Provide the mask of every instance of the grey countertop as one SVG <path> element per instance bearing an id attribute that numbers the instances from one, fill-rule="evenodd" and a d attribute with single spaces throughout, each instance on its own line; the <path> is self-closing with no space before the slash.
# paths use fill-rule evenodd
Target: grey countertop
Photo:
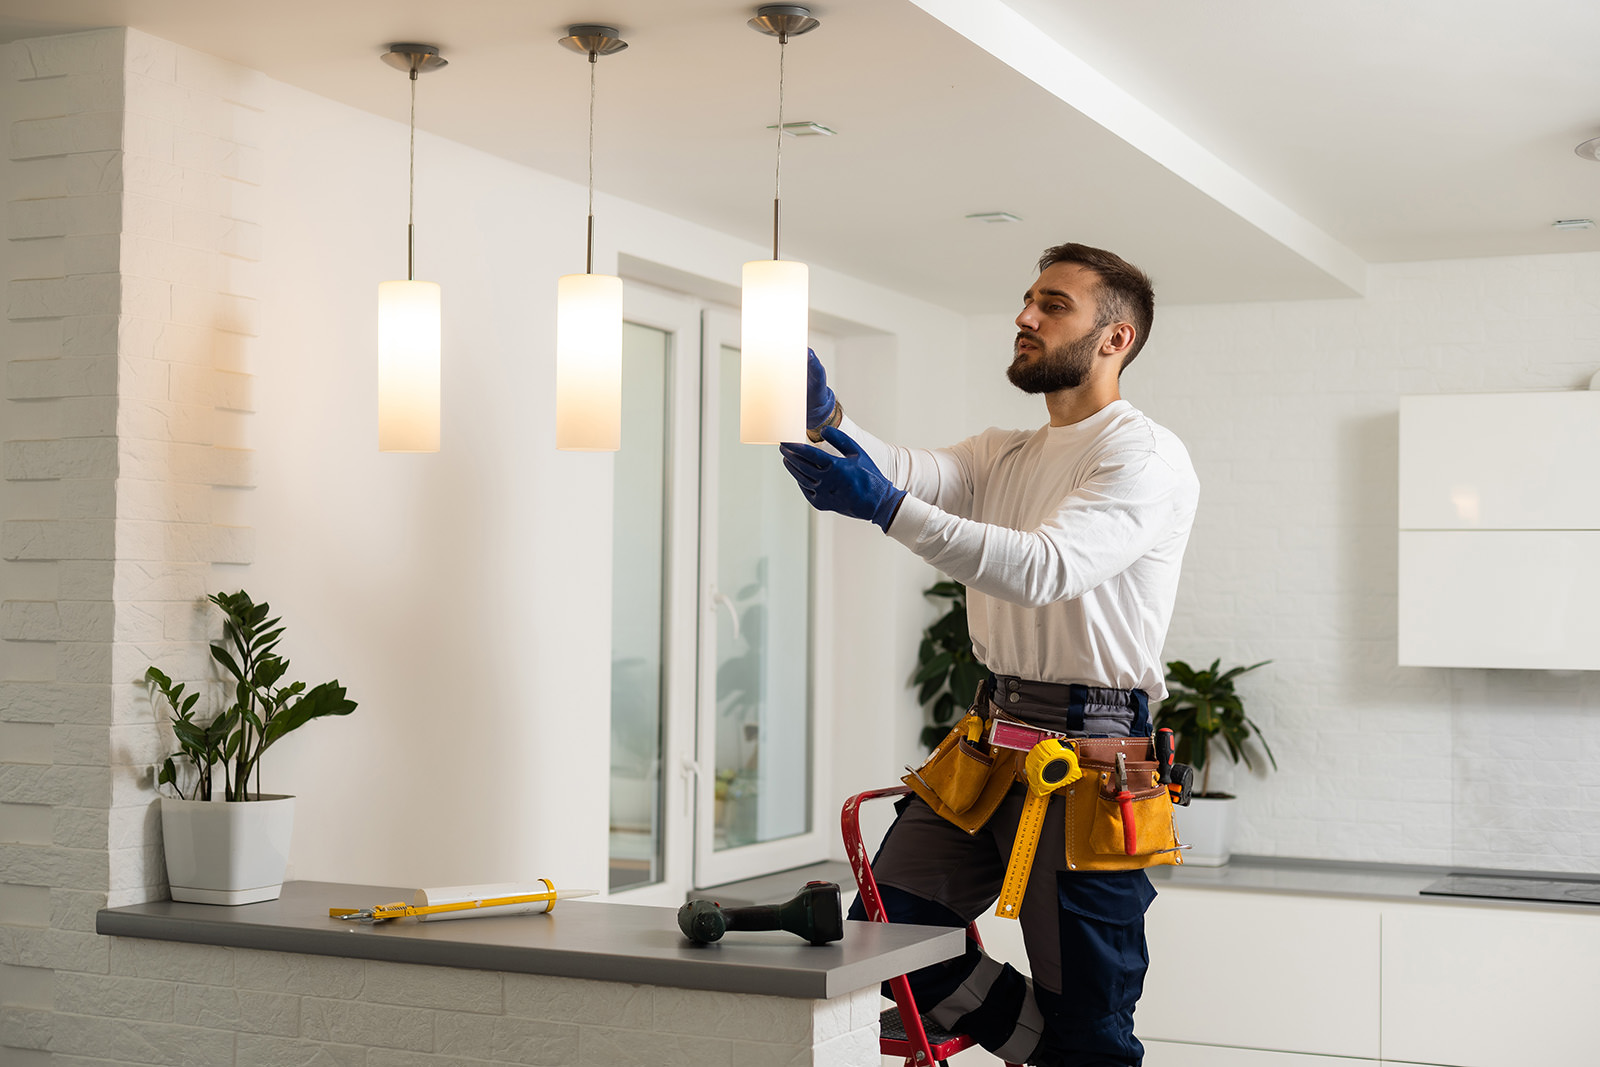
<path id="1" fill-rule="evenodd" d="M 1155 867 L 1148 872 L 1158 889 L 1165 886 L 1311 894 L 1436 904 L 1587 911 L 1600 916 L 1600 908 L 1592 903 L 1556 903 L 1471 896 L 1422 895 L 1423 890 L 1451 874 L 1518 880 L 1547 879 L 1600 888 L 1600 876 L 1583 873 L 1498 870 L 1235 855 L 1222 868 L 1190 865 Z"/>
<path id="2" fill-rule="evenodd" d="M 687 942 L 677 927 L 675 909 L 581 899 L 560 901 L 550 914 L 489 917 L 422 923 L 412 918 L 368 925 L 329 918 L 329 907 L 363 907 L 412 897 L 409 889 L 315 882 L 288 882 L 278 900 L 234 907 L 161 901 L 99 911 L 97 933 L 224 946 L 755 994 L 818 999 L 836 997 L 962 953 L 965 932 L 955 929 L 846 921 L 843 941 L 815 947 L 786 932 L 731 932 L 715 944 L 700 946 Z"/>

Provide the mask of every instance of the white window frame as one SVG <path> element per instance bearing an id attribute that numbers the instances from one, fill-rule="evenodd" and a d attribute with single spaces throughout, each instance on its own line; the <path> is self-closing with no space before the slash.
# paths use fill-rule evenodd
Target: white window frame
<path id="1" fill-rule="evenodd" d="M 821 697 L 832 692 L 831 643 L 825 640 L 832 608 L 831 585 L 819 577 L 831 573 L 832 524 L 818 522 L 814 512 L 811 516 L 811 601 L 809 614 L 811 758 L 809 832 L 720 851 L 713 848 L 714 779 L 710 773 L 699 775 L 696 811 L 695 887 L 702 888 L 819 862 L 825 858 L 837 829 L 829 818 L 830 777 L 826 763 L 831 737 L 829 709 Z M 717 550 L 717 449 L 709 425 L 703 420 L 700 509 L 700 671 L 698 764 L 703 768 L 715 767 L 716 627 L 721 621 L 715 585 Z M 740 348 L 739 316 L 729 311 L 707 307 L 702 316 L 702 368 L 717 366 L 722 346 Z M 702 379 L 701 410 L 714 410 L 717 388 L 737 388 L 737 383 L 716 383 L 708 372 Z M 811 340 L 824 364 L 833 355 L 830 341 L 816 335 Z"/>
<path id="2" fill-rule="evenodd" d="M 718 852 L 713 848 L 715 739 L 715 637 L 716 441 L 707 442 L 706 419 L 715 386 L 702 371 L 725 344 L 740 347 L 738 314 L 691 297 L 624 280 L 624 320 L 668 333 L 670 359 L 664 576 L 664 736 L 662 744 L 661 881 L 609 894 L 611 898 L 629 903 L 677 905 L 692 890 L 818 862 L 828 857 L 836 834 L 828 759 L 831 743 L 833 660 L 830 640 L 833 601 L 830 575 L 833 553 L 832 524 L 811 515 L 810 694 L 811 801 L 807 833 Z M 825 364 L 833 354 L 831 338 L 813 334 L 812 344 Z"/>
<path id="3" fill-rule="evenodd" d="M 699 513 L 700 302 L 627 281 L 624 286 L 624 321 L 665 331 L 669 338 L 667 445 L 663 563 L 663 736 L 661 744 L 661 880 L 610 894 L 613 898 L 639 904 L 677 904 L 692 880 L 692 840 L 695 766 L 696 604 L 699 553 L 693 534 Z"/>

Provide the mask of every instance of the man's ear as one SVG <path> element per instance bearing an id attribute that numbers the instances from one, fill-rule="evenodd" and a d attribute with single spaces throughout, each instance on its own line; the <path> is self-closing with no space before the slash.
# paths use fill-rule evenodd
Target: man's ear
<path id="1" fill-rule="evenodd" d="M 1108 356 L 1114 356 L 1120 359 L 1124 357 L 1133 344 L 1137 334 L 1131 323 L 1119 322 L 1113 325 L 1102 344 L 1099 355 Z"/>

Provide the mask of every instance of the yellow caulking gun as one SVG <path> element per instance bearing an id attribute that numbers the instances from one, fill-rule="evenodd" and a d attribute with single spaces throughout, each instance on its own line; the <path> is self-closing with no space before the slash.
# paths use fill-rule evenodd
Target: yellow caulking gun
<path id="1" fill-rule="evenodd" d="M 556 890 L 551 880 L 540 878 L 546 887 L 546 892 L 527 893 L 467 900 L 443 904 L 418 906 L 401 901 L 359 909 L 329 908 L 329 917 L 369 924 L 382 921 L 403 918 L 543 902 L 547 904 L 542 912 L 551 912 L 557 900 L 595 895 L 596 890 Z"/>
<path id="2" fill-rule="evenodd" d="M 1024 768 L 1028 795 L 1018 823 L 1010 858 L 995 912 L 998 917 L 1020 919 L 1020 907 L 1029 877 L 1050 795 L 1055 791 L 1084 777 L 1075 750 L 1069 743 L 1055 738 L 1048 738 L 1035 744 L 1025 759 Z"/>

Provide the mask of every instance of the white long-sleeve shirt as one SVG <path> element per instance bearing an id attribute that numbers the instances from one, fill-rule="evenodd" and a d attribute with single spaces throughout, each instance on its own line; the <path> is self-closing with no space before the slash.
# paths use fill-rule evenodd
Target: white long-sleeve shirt
<path id="1" fill-rule="evenodd" d="M 1030 431 L 991 429 L 943 450 L 908 449 L 887 445 L 846 418 L 842 426 L 895 485 L 908 491 L 887 533 L 939 570 L 967 586 L 969 625 L 976 657 L 993 672 L 1041 681 L 1144 690 L 1153 701 L 1166 696 L 1161 650 L 1174 605 L 1181 562 L 1195 514 L 1199 484 L 1186 450 L 1177 437 L 1120 399 L 1079 423 Z"/>

